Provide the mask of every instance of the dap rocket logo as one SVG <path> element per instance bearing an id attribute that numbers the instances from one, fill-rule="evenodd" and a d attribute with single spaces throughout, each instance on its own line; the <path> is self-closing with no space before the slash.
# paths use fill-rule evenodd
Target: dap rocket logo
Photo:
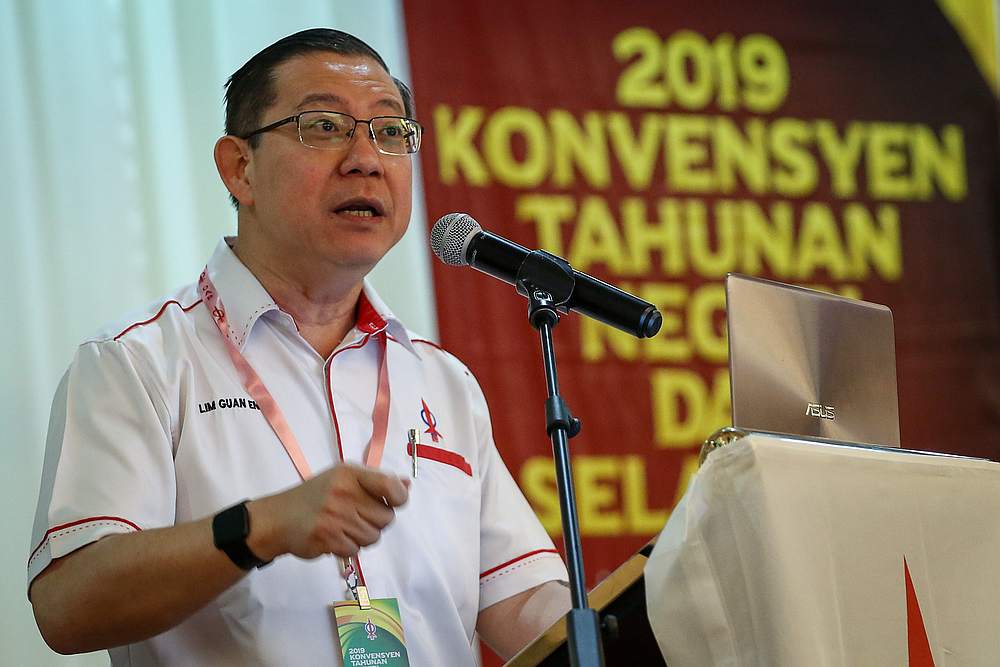
<path id="1" fill-rule="evenodd" d="M 905 594 L 906 599 L 907 623 L 908 667 L 935 667 L 934 661 L 921 611 L 906 559 L 904 558 Z"/>
<path id="2" fill-rule="evenodd" d="M 420 415 L 422 421 L 428 428 L 423 432 L 430 435 L 431 438 L 434 443 L 438 443 L 443 437 L 441 433 L 437 429 L 437 420 L 425 401 L 421 399 L 422 408 Z"/>

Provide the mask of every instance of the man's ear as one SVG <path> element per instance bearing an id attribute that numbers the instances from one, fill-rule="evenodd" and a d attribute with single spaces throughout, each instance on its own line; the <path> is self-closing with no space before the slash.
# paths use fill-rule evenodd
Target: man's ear
<path id="1" fill-rule="evenodd" d="M 216 142 L 214 150 L 214 157 L 218 172 L 223 182 L 228 190 L 241 206 L 252 206 L 254 201 L 252 184 L 248 172 L 252 156 L 249 144 L 246 140 L 230 135 L 224 135 Z"/>

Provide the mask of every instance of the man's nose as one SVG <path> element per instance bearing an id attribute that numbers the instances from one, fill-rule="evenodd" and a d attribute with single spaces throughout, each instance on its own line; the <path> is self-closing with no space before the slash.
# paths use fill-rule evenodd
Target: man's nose
<path id="1" fill-rule="evenodd" d="M 359 173 L 366 175 L 376 175 L 382 173 L 383 167 L 381 154 L 375 145 L 370 127 L 367 123 L 358 122 L 351 137 L 348 142 L 347 151 L 340 166 L 340 170 L 342 174 Z"/>

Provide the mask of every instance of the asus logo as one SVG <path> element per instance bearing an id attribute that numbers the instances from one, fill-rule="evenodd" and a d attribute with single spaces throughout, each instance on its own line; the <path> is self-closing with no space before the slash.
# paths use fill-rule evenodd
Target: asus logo
<path id="1" fill-rule="evenodd" d="M 820 404 L 808 403 L 805 413 L 807 416 L 819 417 L 824 419 L 835 420 L 835 410 L 834 406 L 825 406 Z"/>

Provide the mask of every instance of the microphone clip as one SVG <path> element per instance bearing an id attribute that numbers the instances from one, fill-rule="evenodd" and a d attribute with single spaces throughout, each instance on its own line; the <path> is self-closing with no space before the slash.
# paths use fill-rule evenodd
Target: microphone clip
<path id="1" fill-rule="evenodd" d="M 568 312 L 568 303 L 573 294 L 576 282 L 575 274 L 570 264 L 561 258 L 544 251 L 534 250 L 528 254 L 518 269 L 515 279 L 516 291 L 529 300 L 528 320 L 535 329 L 539 329 L 544 323 L 554 327 L 559 322 L 559 312 Z"/>

